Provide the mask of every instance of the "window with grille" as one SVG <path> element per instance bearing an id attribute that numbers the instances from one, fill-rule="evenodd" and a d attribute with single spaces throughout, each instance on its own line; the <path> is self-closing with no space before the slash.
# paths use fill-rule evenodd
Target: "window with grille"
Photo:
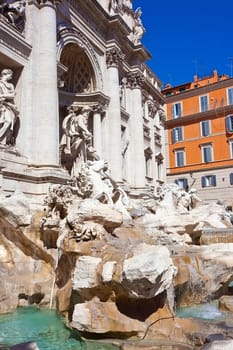
<path id="1" fill-rule="evenodd" d="M 89 60 L 87 56 L 84 51 L 74 44 L 68 44 L 63 50 L 61 57 L 61 63 L 68 68 L 67 72 L 63 74 L 64 86 L 64 91 L 72 93 L 79 93 L 93 91 L 94 89 L 94 73 Z"/>

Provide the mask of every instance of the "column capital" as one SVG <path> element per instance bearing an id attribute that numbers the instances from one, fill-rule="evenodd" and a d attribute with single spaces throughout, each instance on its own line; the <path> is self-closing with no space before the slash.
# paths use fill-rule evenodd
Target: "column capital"
<path id="1" fill-rule="evenodd" d="M 140 88 L 145 80 L 145 78 L 143 74 L 141 72 L 137 71 L 138 72 L 129 72 L 127 75 L 127 87 L 132 88 L 130 89 Z"/>
<path id="2" fill-rule="evenodd" d="M 107 108 L 109 103 L 107 101 L 105 104 L 101 103 L 98 103 L 94 105 L 91 107 L 93 112 L 93 113 L 97 113 L 102 114 L 106 111 Z"/>
<path id="3" fill-rule="evenodd" d="M 111 47 L 113 48 L 108 49 L 106 53 L 106 59 L 107 67 L 118 67 L 122 60 L 123 60 L 124 56 L 119 48 L 115 47 Z"/>
<path id="4" fill-rule="evenodd" d="M 40 7 L 47 6 L 53 6 L 55 7 L 61 3 L 61 0 L 32 0 L 32 2 L 33 2 L 40 6 Z"/>

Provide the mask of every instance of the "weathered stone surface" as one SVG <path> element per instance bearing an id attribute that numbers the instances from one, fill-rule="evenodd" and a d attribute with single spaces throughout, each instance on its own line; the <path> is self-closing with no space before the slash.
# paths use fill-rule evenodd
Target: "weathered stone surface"
<path id="1" fill-rule="evenodd" d="M 99 258 L 88 256 L 82 256 L 77 259 L 76 264 L 73 275 L 73 288 L 74 290 L 86 288 L 93 288 L 97 286 L 98 285 L 97 272 L 98 266 L 101 262 L 101 258 Z"/>
<path id="2" fill-rule="evenodd" d="M 83 332 L 96 333 L 106 333 L 110 332 L 114 334 L 121 333 L 128 334 L 128 335 L 137 333 L 141 334 L 145 331 L 146 327 L 145 323 L 128 317 L 120 312 L 114 302 L 103 302 L 96 300 L 92 300 L 92 301 L 80 304 L 76 304 L 75 307 L 72 320 L 72 326 L 78 330 Z"/>
<path id="3" fill-rule="evenodd" d="M 233 296 L 229 295 L 224 295 L 219 299 L 218 303 L 219 301 L 219 308 L 220 310 L 233 312 Z"/>
<path id="4" fill-rule="evenodd" d="M 117 227 L 121 225 L 123 220 L 122 215 L 119 211 L 112 209 L 109 205 L 101 203 L 97 200 L 93 199 L 86 199 L 81 201 L 79 200 L 75 200 L 69 209 L 69 213 L 67 217 L 67 221 L 70 222 L 77 220 L 80 222 L 88 221 L 92 221 L 103 225 L 106 230 L 112 230 Z"/>
<path id="5" fill-rule="evenodd" d="M 0 297 L 1 301 L 0 306 L 0 313 L 5 313 L 15 309 L 18 305 L 40 304 L 48 304 L 49 301 L 52 283 L 54 276 L 53 270 L 54 260 L 53 256 L 47 252 L 39 238 L 39 223 L 37 219 L 37 214 L 38 208 L 32 207 L 30 200 L 21 197 L 13 196 L 1 201 L 0 210 L 0 225 L 1 227 L 0 238 Z"/>
<path id="6" fill-rule="evenodd" d="M 122 281 L 123 287 L 128 289 L 129 295 L 136 297 L 152 298 L 170 287 L 171 284 L 176 273 L 176 270 L 172 262 L 168 249 L 162 246 L 152 246 L 142 243 L 135 247 L 132 251 L 133 257 L 125 260 L 123 264 Z"/>

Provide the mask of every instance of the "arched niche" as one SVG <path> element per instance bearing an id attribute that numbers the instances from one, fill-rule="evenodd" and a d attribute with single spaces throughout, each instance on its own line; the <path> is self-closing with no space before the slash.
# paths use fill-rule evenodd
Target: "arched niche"
<path id="1" fill-rule="evenodd" d="M 73 57 L 75 60 L 79 59 L 83 66 L 85 59 L 87 65 L 89 68 L 92 75 L 93 90 L 103 91 L 103 78 L 98 58 L 94 49 L 89 41 L 82 32 L 75 28 L 71 28 L 65 24 L 60 24 L 58 27 L 58 34 L 59 40 L 57 44 L 57 54 L 58 62 L 62 64 L 62 61 L 66 61 L 69 60 L 69 57 Z M 63 64 L 65 67 L 67 66 Z"/>
<path id="2" fill-rule="evenodd" d="M 92 92 L 96 90 L 96 81 L 94 71 L 92 67 L 91 63 L 88 57 L 83 48 L 80 48 L 77 44 L 73 43 L 68 43 L 63 49 L 61 53 L 60 60 L 61 64 L 67 68 L 66 72 L 62 76 L 63 84 L 62 90 L 68 93 L 74 94 L 78 94 L 83 93 Z"/>

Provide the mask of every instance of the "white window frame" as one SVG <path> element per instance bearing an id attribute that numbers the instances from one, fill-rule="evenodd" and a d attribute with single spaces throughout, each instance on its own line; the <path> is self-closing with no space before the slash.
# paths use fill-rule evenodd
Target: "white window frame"
<path id="1" fill-rule="evenodd" d="M 209 187 L 216 187 L 217 185 L 216 179 L 216 175 L 205 175 L 207 176 L 203 176 L 201 179 L 201 182 L 202 188 Z M 205 182 L 204 186 L 203 187 L 203 182 Z"/>
<path id="2" fill-rule="evenodd" d="M 212 144 L 203 144 L 205 145 L 201 145 L 202 159 L 202 163 L 204 163 L 204 164 L 212 162 L 214 159 L 213 152 L 213 148 Z M 209 161 L 205 161 L 205 153 L 204 149 L 208 149 L 206 148 L 210 149 L 211 160 Z"/>
<path id="3" fill-rule="evenodd" d="M 227 103 L 228 105 L 232 105 L 233 104 L 233 87 L 229 87 L 228 89 L 227 87 Z M 232 97 L 230 97 L 230 93 L 232 96 Z"/>
<path id="4" fill-rule="evenodd" d="M 229 140 L 230 154 L 230 158 L 233 159 L 233 139 L 231 139 Z"/>
<path id="5" fill-rule="evenodd" d="M 199 111 L 201 112 L 205 112 L 209 110 L 209 98 L 208 94 L 204 94 L 206 95 L 199 96 Z M 206 98 L 206 100 L 207 104 L 206 102 L 205 105 L 207 107 L 203 108 L 202 107 L 202 99 L 203 99 Z"/>
<path id="6" fill-rule="evenodd" d="M 183 149 L 178 149 L 174 150 L 175 157 L 175 161 L 176 167 L 181 167 L 186 165 L 186 161 L 185 150 Z M 183 155 L 183 164 L 179 165 L 178 162 L 178 153 L 182 153 Z"/>
<path id="7" fill-rule="evenodd" d="M 174 143 L 179 142 L 184 140 L 184 131 L 182 126 L 178 126 L 180 127 L 176 127 L 172 129 L 172 143 Z"/>
<path id="8" fill-rule="evenodd" d="M 202 137 L 206 137 L 210 135 L 211 135 L 211 125 L 210 120 L 204 120 L 200 122 L 200 132 Z M 204 131 L 204 126 L 203 128 L 204 123 L 207 123 L 208 121 L 208 124 L 209 132 L 206 136 L 203 131 Z"/>
<path id="9" fill-rule="evenodd" d="M 183 113 L 182 112 L 182 102 L 175 102 L 177 103 L 173 103 L 171 109 L 172 107 L 172 119 L 176 119 L 181 117 Z M 179 105 L 180 107 L 180 112 L 181 113 L 177 112 L 176 107 L 177 106 Z"/>

